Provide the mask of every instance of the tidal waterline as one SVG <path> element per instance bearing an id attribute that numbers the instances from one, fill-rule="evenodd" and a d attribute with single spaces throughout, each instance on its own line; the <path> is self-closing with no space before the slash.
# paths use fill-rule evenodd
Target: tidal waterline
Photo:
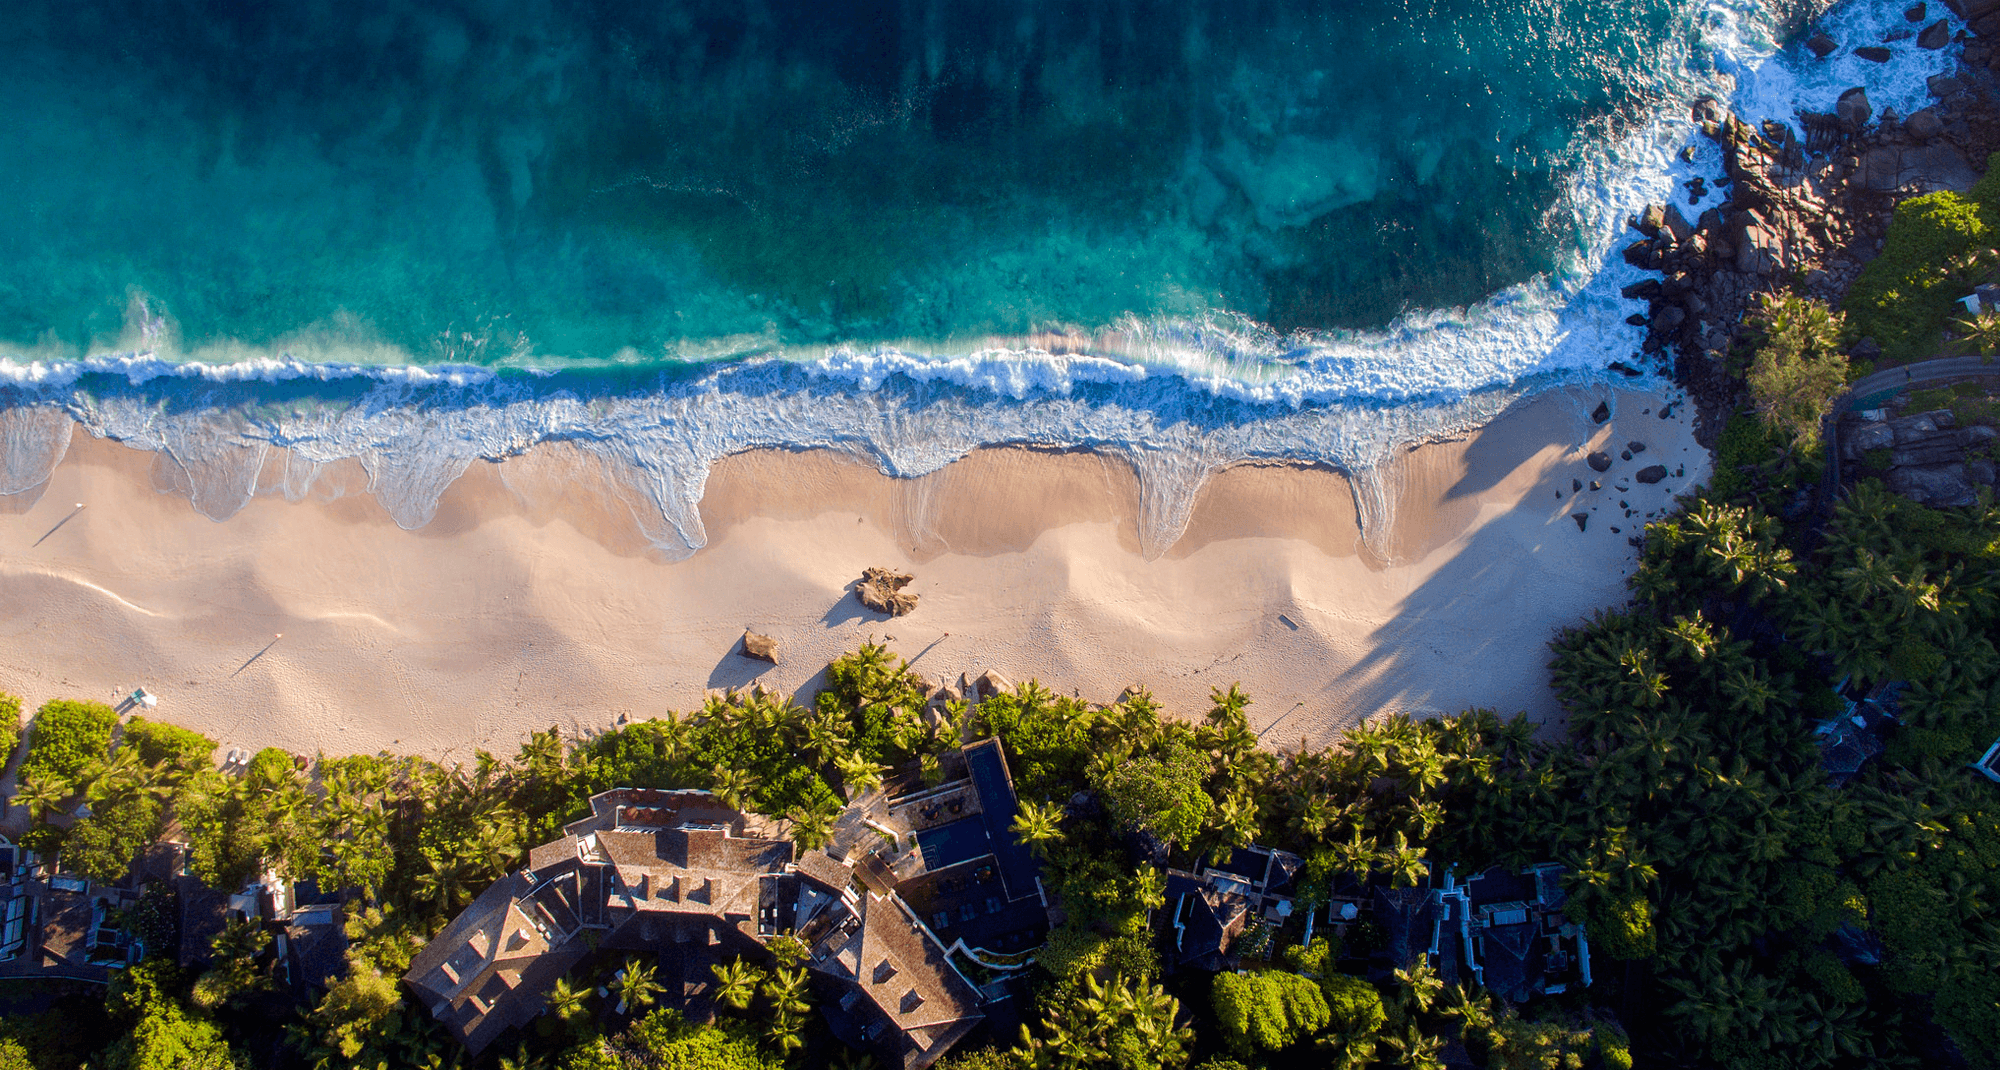
<path id="1" fill-rule="evenodd" d="M 1628 124 L 1681 97 L 1711 7 L 1688 0 L 1385 0 L 1336 4 L 1230 0 L 834 0 L 636 4 L 614 0 L 495 0 L 485 3 L 105 1 L 24 9 L 1 30 L 0 341 L 49 357 L 151 345 L 361 353 L 363 361 L 530 363 L 699 361 L 799 345 L 954 339 L 1232 315 L 1276 330 L 1379 327 L 1406 310 L 1464 306 L 1536 275 L 1587 270 L 1566 177 Z M 1757 9 L 1773 27 L 1794 12 Z"/>

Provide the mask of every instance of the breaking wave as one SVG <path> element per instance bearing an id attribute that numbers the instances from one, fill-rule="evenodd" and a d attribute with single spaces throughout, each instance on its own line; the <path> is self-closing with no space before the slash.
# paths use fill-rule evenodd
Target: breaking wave
<path id="1" fill-rule="evenodd" d="M 0 495 L 38 486 L 64 455 L 73 418 L 91 434 L 167 455 L 181 470 L 196 508 L 224 520 L 262 489 L 303 499 L 325 466 L 352 459 L 366 468 L 372 491 L 400 525 L 416 529 L 431 520 L 441 493 L 473 463 L 517 455 L 543 442 L 566 442 L 595 456 L 612 476 L 640 492 L 639 524 L 662 552 L 684 556 L 706 544 L 698 507 L 710 467 L 723 456 L 755 448 L 827 448 L 866 456 L 892 476 L 923 476 L 984 445 L 1095 449 L 1128 458 L 1140 477 L 1142 547 L 1157 556 L 1182 535 L 1201 483 L 1220 467 L 1255 458 L 1326 464 L 1350 473 L 1369 545 L 1382 546 L 1390 508 L 1380 463 L 1402 445 L 1479 426 L 1524 395 L 1560 386 L 1632 380 L 1643 331 L 1624 320 L 1642 306 L 1618 293 L 1642 275 L 1616 256 L 1627 216 L 1697 174 L 1719 177 L 1719 156 L 1686 122 L 1687 103 L 1702 92 L 1725 96 L 1750 118 L 1790 121 L 1798 109 L 1829 110 L 1842 88 L 1866 84 L 1874 101 L 1907 112 L 1923 104 L 1926 78 L 1953 63 L 1956 47 L 1935 54 L 1902 47 L 1886 67 L 1841 55 L 1820 63 L 1773 44 L 1785 17 L 1758 3 L 1716 1 L 1697 9 L 1693 40 L 1674 55 L 1673 91 L 1622 122 L 1571 168 L 1553 212 L 1579 239 L 1553 269 L 1466 308 L 1403 313 L 1383 330 L 1278 332 L 1247 317 L 1220 313 L 1127 318 L 1101 330 L 990 337 L 967 343 L 796 344 L 765 334 L 718 337 L 670 362 L 613 360 L 534 368 L 534 360 L 419 364 L 390 343 L 317 337 L 270 350 L 177 347 L 173 322 L 142 294 L 131 298 L 119 351 L 48 360 L 18 349 L 0 362 Z M 1817 20 L 1843 41 L 1877 40 L 1902 26 L 1902 4 L 1855 0 Z M 282 474 L 266 471 L 275 450 L 287 451 Z"/>

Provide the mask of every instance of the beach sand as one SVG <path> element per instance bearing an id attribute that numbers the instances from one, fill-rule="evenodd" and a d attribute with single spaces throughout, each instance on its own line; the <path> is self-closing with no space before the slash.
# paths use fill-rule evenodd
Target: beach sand
<path id="1" fill-rule="evenodd" d="M 559 444 L 473 468 L 447 490 L 430 525 L 406 532 L 368 494 L 360 465 L 335 466 L 302 503 L 261 496 L 220 524 L 195 512 L 172 461 L 78 433 L 47 483 L 0 499 L 0 688 L 22 694 L 29 709 L 54 696 L 116 700 L 140 685 L 160 697 L 156 716 L 236 746 L 334 754 L 388 750 L 464 760 L 478 747 L 511 754 L 526 732 L 554 725 L 573 735 L 699 705 L 706 689 L 762 684 L 783 691 L 811 689 L 829 660 L 875 636 L 934 678 L 988 670 L 1101 702 L 1140 682 L 1178 714 L 1205 713 L 1210 688 L 1240 682 L 1254 699 L 1249 718 L 1271 747 L 1321 744 L 1361 718 L 1397 710 L 1424 715 L 1481 705 L 1551 719 L 1546 644 L 1559 628 L 1622 601 L 1642 517 L 1627 519 L 1618 502 L 1657 511 L 1708 472 L 1685 415 L 1661 420 L 1658 395 L 1600 391 L 1544 393 L 1463 439 L 1403 451 L 1388 471 L 1397 506 L 1385 561 L 1363 547 L 1347 478 L 1326 468 L 1241 464 L 1210 477 L 1183 538 L 1155 561 L 1139 553 L 1137 482 L 1127 461 L 1099 454 L 987 448 L 921 480 L 892 479 L 859 458 L 828 452 L 750 452 L 716 465 L 701 508 L 710 544 L 683 561 L 649 547 L 620 488 L 596 475 L 585 454 Z M 850 585 L 871 564 L 913 571 L 918 610 L 892 621 L 860 606 Z M 1591 448 L 1617 453 L 1631 439 L 1649 448 L 1600 477 L 1583 460 Z M 776 667 L 739 656 L 745 627 L 780 641 Z M 1683 473 L 1652 487 L 1629 478 L 1652 462 Z M 1600 427 L 1587 414 L 1608 396 L 1617 415 Z M 1569 516 L 1594 510 L 1585 532 Z"/>

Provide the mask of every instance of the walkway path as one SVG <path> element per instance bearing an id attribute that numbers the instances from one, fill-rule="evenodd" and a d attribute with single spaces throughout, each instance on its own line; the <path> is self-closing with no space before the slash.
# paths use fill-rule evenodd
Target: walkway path
<path id="1" fill-rule="evenodd" d="M 1851 409 L 1878 407 L 1899 393 L 1918 384 L 1982 374 L 2000 376 L 2000 361 L 1992 356 L 1971 355 L 1927 360 L 1874 373 L 1852 384 L 1835 404 L 1835 414 Z"/>

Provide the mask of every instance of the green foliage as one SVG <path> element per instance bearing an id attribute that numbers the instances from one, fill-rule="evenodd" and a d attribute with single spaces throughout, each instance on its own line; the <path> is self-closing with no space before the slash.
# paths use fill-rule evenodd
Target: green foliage
<path id="1" fill-rule="evenodd" d="M 350 951 L 348 973 L 334 982 L 305 1016 L 306 1026 L 320 1050 L 335 1053 L 350 1065 L 371 1065 L 390 1056 L 389 1032 L 395 1027 L 397 1014 L 401 1007 L 400 993 L 394 980 L 378 973 L 365 962 L 357 961 Z"/>
<path id="2" fill-rule="evenodd" d="M 1328 1004 L 1318 985 L 1296 974 L 1273 970 L 1242 973 L 1221 972 L 1214 979 L 1211 999 L 1213 1011 L 1225 1042 L 1240 1053 L 1283 1050 L 1326 1028 L 1331 1019 Z"/>
<path id="3" fill-rule="evenodd" d="M 209 768 L 217 744 L 199 733 L 183 728 L 134 716 L 124 726 L 119 746 L 135 748 L 142 763 L 150 766 L 164 764 L 177 770 L 189 772 Z"/>
<path id="4" fill-rule="evenodd" d="M 157 838 L 165 819 L 165 808 L 158 799 L 142 793 L 129 793 L 101 802 L 90 816 L 76 822 L 64 842 L 62 856 L 64 868 L 100 883 L 114 883 L 123 879 L 137 856 Z"/>
<path id="5" fill-rule="evenodd" d="M 22 736 L 21 712 L 22 706 L 20 697 L 0 690 L 0 767 L 10 762 Z"/>
<path id="6" fill-rule="evenodd" d="M 611 1046 L 625 1068 L 652 1070 L 779 1070 L 783 1062 L 762 1053 L 747 1024 L 725 1020 L 705 1026 L 690 1025 L 677 1011 L 660 1008 L 633 1024 L 627 1035 Z"/>
<path id="7" fill-rule="evenodd" d="M 1883 252 L 1865 267 L 1844 300 L 1858 334 L 1872 336 L 1882 345 L 1885 357 L 1894 361 L 1919 360 L 1933 355 L 1960 290 L 1977 275 L 1980 264 L 1973 255 L 1995 244 L 1997 222 L 1989 206 L 1997 202 L 1983 198 L 1991 191 L 1982 184 L 1969 197 L 1945 190 L 1907 200 L 1898 206 L 1885 236 Z"/>
<path id="8" fill-rule="evenodd" d="M 184 1008 L 177 995 L 182 979 L 170 961 L 149 959 L 118 974 L 107 1001 L 113 1012 L 127 1023 L 125 1034 L 111 1044 L 91 1065 L 109 1070 L 239 1070 L 241 1064 L 213 1022 Z"/>
<path id="9" fill-rule="evenodd" d="M 1031 1065 L 1062 1070 L 1101 1068 L 1112 1070 L 1179 1070 L 1186 1065 L 1192 1030 L 1176 1023 L 1180 1004 L 1159 985 L 1143 979 L 1118 978 L 1103 984 L 1087 974 L 1080 985 L 1069 985 L 1047 994 L 1041 1002 L 1042 1019 L 1035 1027 L 1022 1026 L 1024 1056 Z"/>
<path id="10" fill-rule="evenodd" d="M 83 700 L 51 700 L 38 709 L 29 733 L 28 752 L 19 771 L 22 782 L 41 781 L 73 787 L 90 763 L 103 761 L 108 755 L 118 716 L 110 707 L 98 702 Z"/>
<path id="11" fill-rule="evenodd" d="M 1598 897 L 1590 913 L 1587 934 L 1593 952 L 1615 960 L 1638 960 L 1652 958 L 1656 948 L 1651 905 L 1644 896 L 1633 892 L 1615 892 Z"/>
<path id="12" fill-rule="evenodd" d="M 1765 426 L 1795 448 L 1811 449 L 1820 443 L 1820 420 L 1829 412 L 1832 400 L 1845 386 L 1848 371 L 1846 357 L 1838 350 L 1844 319 L 1819 302 L 1790 294 L 1764 294 L 1751 322 L 1762 336 L 1746 378 L 1754 405 Z"/>
<path id="13" fill-rule="evenodd" d="M 1865 994 L 1861 985 L 1852 972 L 1830 951 L 1820 950 L 1814 952 L 1805 959 L 1802 970 L 1812 982 L 1828 999 L 1838 1003 L 1853 1003 L 1861 1001 Z"/>
<path id="14" fill-rule="evenodd" d="M 1329 1024 L 1334 1031 L 1347 1036 L 1366 1036 L 1377 1032 L 1386 1023 L 1386 1011 L 1379 991 L 1364 979 L 1340 974 L 1326 974 L 1321 979 L 1321 987 L 1329 1012 Z"/>
<path id="15" fill-rule="evenodd" d="M 1183 846 L 1191 845 L 1206 826 L 1213 802 L 1203 786 L 1209 772 L 1209 756 L 1196 750 L 1189 742 L 1175 741 L 1150 754 L 1144 754 L 1112 767 L 1099 785 L 1114 820 L 1123 826 L 1151 831 L 1169 844 Z"/>

